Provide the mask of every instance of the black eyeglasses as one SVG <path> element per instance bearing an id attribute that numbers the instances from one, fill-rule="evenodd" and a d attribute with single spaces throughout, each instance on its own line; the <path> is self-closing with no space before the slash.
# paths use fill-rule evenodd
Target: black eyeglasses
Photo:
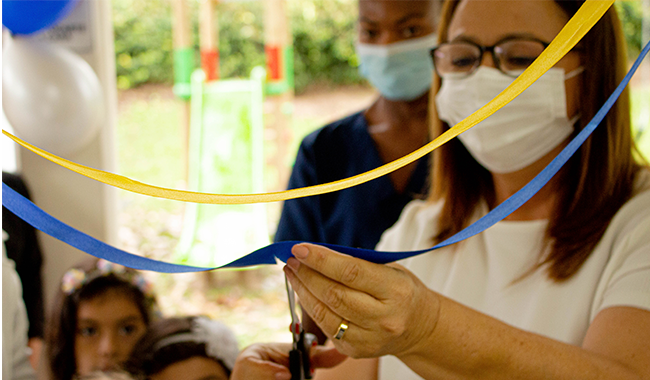
<path id="1" fill-rule="evenodd" d="M 442 79 L 446 76 L 462 77 L 471 75 L 480 65 L 485 52 L 491 52 L 495 67 L 507 75 L 516 77 L 532 63 L 544 50 L 550 44 L 534 38 L 512 37 L 500 41 L 492 46 L 484 46 L 468 41 L 462 41 L 443 43 L 434 48 L 430 52 L 436 72 Z"/>

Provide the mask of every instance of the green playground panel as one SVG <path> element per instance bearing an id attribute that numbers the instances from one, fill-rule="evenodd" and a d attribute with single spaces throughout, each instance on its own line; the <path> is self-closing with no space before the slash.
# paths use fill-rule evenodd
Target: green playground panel
<path id="1" fill-rule="evenodd" d="M 265 71 L 259 67 L 253 70 L 250 79 L 236 79 L 205 82 L 203 71 L 197 70 L 192 76 L 191 119 L 190 127 L 189 188 L 195 191 L 229 194 L 264 192 L 263 96 Z M 191 265 L 220 266 L 269 243 L 266 209 L 264 204 L 246 205 L 215 205 L 187 204 L 183 231 L 176 255 L 178 261 Z"/>
<path id="2" fill-rule="evenodd" d="M 173 56 L 174 62 L 174 82 L 173 91 L 175 95 L 184 100 L 189 100 L 191 93 L 191 76 L 195 66 L 194 57 L 194 48 L 180 48 L 174 50 Z"/>

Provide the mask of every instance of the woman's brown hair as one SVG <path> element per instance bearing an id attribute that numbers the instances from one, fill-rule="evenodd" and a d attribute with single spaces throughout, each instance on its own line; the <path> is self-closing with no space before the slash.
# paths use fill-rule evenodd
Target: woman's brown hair
<path id="1" fill-rule="evenodd" d="M 558 174 L 558 201 L 546 232 L 547 241 L 551 244 L 549 253 L 540 259 L 535 269 L 546 265 L 549 278 L 557 281 L 564 281 L 576 273 L 597 245 L 614 215 L 633 194 L 635 178 L 641 167 L 633 158 L 634 144 L 630 132 L 629 93 L 626 89 L 598 127 Z M 434 240 L 438 242 L 448 238 L 468 225 L 481 201 L 494 206 L 495 197 L 491 174 L 475 160 L 458 139 L 454 139 L 434 152 L 431 200 L 444 200 L 444 206 L 438 221 L 439 231 Z M 593 117 L 627 72 L 627 58 L 626 47 L 618 16 L 612 6 L 579 43 L 583 68 L 580 111 L 581 118 L 576 125 L 575 136 Z M 444 5 L 439 31 L 440 42 L 446 42 L 449 25 L 460 0 L 449 0 Z M 450 127 L 438 119 L 434 101 L 431 95 L 431 116 L 432 136 L 437 137 Z M 577 12 L 584 0 L 556 1 L 569 18 Z M 433 88 L 438 92 L 442 80 L 435 76 Z"/>

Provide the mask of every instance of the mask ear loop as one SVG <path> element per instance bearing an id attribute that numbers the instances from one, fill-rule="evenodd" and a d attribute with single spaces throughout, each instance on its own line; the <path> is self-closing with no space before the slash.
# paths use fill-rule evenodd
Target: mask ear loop
<path id="1" fill-rule="evenodd" d="M 585 69 L 584 68 L 583 66 L 579 66 L 579 67 L 566 74 L 565 73 L 564 79 L 565 81 L 572 78 L 577 76 L 583 73 Z"/>
<path id="2" fill-rule="evenodd" d="M 575 125 L 580 118 L 581 118 L 581 114 L 579 112 L 578 114 L 569 120 L 569 124 L 573 126 L 575 126 Z"/>
<path id="3" fill-rule="evenodd" d="M 583 73 L 585 69 L 584 68 L 583 66 L 579 66 L 579 67 L 566 74 L 565 73 L 564 80 L 566 81 L 579 75 Z M 574 126 L 575 128 L 575 125 L 581 117 L 581 113 L 579 113 L 572 117 L 569 121 L 570 125 Z"/>

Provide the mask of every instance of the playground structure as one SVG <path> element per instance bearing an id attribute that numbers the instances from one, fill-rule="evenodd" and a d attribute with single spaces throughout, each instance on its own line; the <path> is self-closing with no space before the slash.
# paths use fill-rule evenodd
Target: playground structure
<path id="1" fill-rule="evenodd" d="M 229 79 L 214 81 L 206 81 L 206 74 L 201 70 L 195 72 L 192 79 L 190 143 L 189 156 L 189 189 L 221 193 L 260 193 L 264 191 L 264 130 L 262 109 L 265 69 L 256 66 L 249 79 Z M 266 208 L 263 204 L 243 205 L 214 205 L 192 204 L 186 206 L 185 221 L 181 238 L 177 251 L 179 260 L 194 265 L 222 265 L 269 243 Z"/>
<path id="2" fill-rule="evenodd" d="M 287 156 L 291 135 L 291 106 L 293 98 L 293 51 L 286 13 L 286 0 L 264 0 L 266 70 L 256 66 L 249 79 L 222 78 L 219 69 L 219 30 L 216 14 L 218 7 L 218 0 L 206 0 L 199 4 L 199 31 L 200 71 L 195 62 L 196 53 L 192 45 L 190 29 L 191 19 L 187 0 L 173 0 L 174 92 L 184 103 L 183 126 L 185 137 L 185 155 L 189 190 L 218 193 L 260 193 L 265 191 L 265 184 L 272 183 L 273 190 L 280 190 L 287 181 L 289 172 Z M 177 260 L 193 265 L 214 266 L 221 265 L 269 243 L 269 221 L 274 220 L 280 205 L 273 205 L 269 217 L 266 205 L 243 205 L 221 206 L 192 204 L 187 206 L 182 236 L 176 251 Z M 270 140 L 274 146 L 269 157 L 265 158 L 265 139 Z M 265 174 L 274 176 L 274 180 L 265 179 Z"/>

